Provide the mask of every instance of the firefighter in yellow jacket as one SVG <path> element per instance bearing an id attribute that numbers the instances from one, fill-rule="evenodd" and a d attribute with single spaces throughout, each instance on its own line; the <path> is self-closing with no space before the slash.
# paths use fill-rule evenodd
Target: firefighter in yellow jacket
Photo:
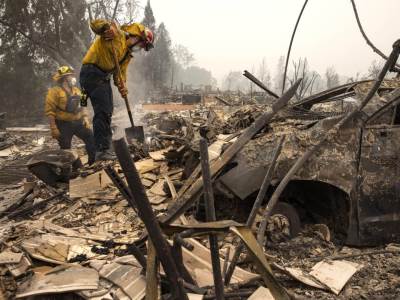
<path id="1" fill-rule="evenodd" d="M 90 123 L 87 114 L 86 109 L 80 106 L 81 98 L 82 95 L 80 90 L 76 85 L 76 80 L 73 69 L 68 66 L 61 66 L 53 77 L 53 79 L 57 84 L 48 90 L 45 103 L 45 113 L 49 120 L 52 137 L 58 140 L 61 149 L 70 149 L 72 138 L 75 134 L 79 138 L 84 141 L 88 156 L 88 163 L 91 164 L 95 161 L 95 150 L 93 134 L 90 128 Z"/>
<path id="2" fill-rule="evenodd" d="M 119 27 L 115 23 L 100 19 L 91 22 L 90 27 L 98 36 L 93 43 L 87 52 L 84 58 L 80 74 L 80 85 L 85 94 L 90 98 L 94 111 L 93 125 L 96 151 L 96 160 L 107 160 L 115 158 L 110 149 L 112 136 L 111 125 L 111 119 L 113 111 L 113 101 L 110 80 L 113 76 L 114 83 L 123 97 L 127 95 L 128 92 L 124 84 L 118 83 L 118 75 L 116 71 L 116 66 L 114 62 L 113 49 L 114 48 L 120 67 L 123 81 L 126 82 L 128 65 L 133 55 L 131 53 L 142 50 L 149 51 L 153 46 L 154 37 L 152 32 L 142 24 L 136 23 Z"/>

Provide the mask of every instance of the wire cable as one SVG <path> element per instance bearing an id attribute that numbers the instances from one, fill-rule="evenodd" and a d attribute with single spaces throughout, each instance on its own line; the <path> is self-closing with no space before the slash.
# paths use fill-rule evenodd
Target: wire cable
<path id="1" fill-rule="evenodd" d="M 354 0 L 349 0 L 351 1 L 355 17 L 360 31 L 366 42 L 373 50 L 376 53 L 383 58 L 383 59 L 388 60 L 388 57 L 373 44 L 367 36 L 364 30 L 360 21 L 356 5 Z M 394 71 L 399 72 L 400 72 L 400 65 L 398 64 L 396 64 L 393 68 Z"/>
<path id="2" fill-rule="evenodd" d="M 290 42 L 286 58 L 285 70 L 284 72 L 282 88 L 282 94 L 284 93 L 286 80 L 287 71 L 290 54 L 294 38 L 298 25 L 304 10 L 308 2 L 308 0 L 305 0 L 305 1 L 299 15 L 293 31 Z"/>

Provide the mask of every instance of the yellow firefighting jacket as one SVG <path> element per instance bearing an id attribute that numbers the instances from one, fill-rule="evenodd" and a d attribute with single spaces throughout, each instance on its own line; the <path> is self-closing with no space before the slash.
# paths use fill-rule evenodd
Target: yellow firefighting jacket
<path id="1" fill-rule="evenodd" d="M 123 80 L 126 82 L 126 78 L 127 68 L 130 61 L 132 57 L 131 53 L 127 45 L 126 39 L 125 32 L 118 27 L 117 28 L 117 33 L 112 41 L 106 41 L 103 36 L 98 36 L 92 44 L 83 59 L 83 64 L 93 64 L 95 65 L 105 72 L 113 72 L 114 76 L 114 82 L 116 83 L 118 79 L 116 72 L 112 49 L 112 43 L 113 45 L 119 62 Z M 91 27 L 93 31 L 98 33 L 107 21 L 99 19 L 91 22 Z"/>
<path id="2" fill-rule="evenodd" d="M 80 107 L 80 100 L 81 92 L 79 88 L 75 87 L 73 89 L 72 95 L 68 95 L 66 91 L 60 86 L 54 86 L 48 90 L 45 103 L 45 112 L 46 116 L 54 116 L 56 119 L 64 121 L 74 121 L 82 119 L 87 116 L 87 112 L 84 108 Z"/>

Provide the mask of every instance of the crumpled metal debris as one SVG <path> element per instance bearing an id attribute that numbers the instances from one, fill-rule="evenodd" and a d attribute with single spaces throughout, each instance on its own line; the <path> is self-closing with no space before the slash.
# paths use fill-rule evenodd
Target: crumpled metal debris
<path id="1" fill-rule="evenodd" d="M 137 244 L 135 249 L 143 252 L 145 228 L 138 214 L 123 197 L 104 171 L 106 164 L 98 163 L 93 166 L 80 168 L 76 178 L 69 181 L 69 188 L 52 189 L 35 178 L 34 191 L 19 208 L 34 208 L 26 214 L 0 220 L 0 284 L 5 287 L 9 297 L 20 297 L 50 293 L 73 292 L 87 299 L 98 297 L 109 299 L 116 296 L 120 299 L 142 299 L 145 294 L 146 283 L 144 271 L 134 256 L 133 243 Z M 219 241 L 221 266 L 230 262 L 225 249 L 237 247 L 235 236 L 241 237 L 248 249 L 251 260 L 244 254 L 240 257 L 242 268 L 236 267 L 232 282 L 226 289 L 228 293 L 241 293 L 243 287 L 247 287 L 247 295 L 256 299 L 260 293 L 266 298 L 272 294 L 280 299 L 287 299 L 288 293 L 298 295 L 305 293 L 303 283 L 293 288 L 293 280 L 288 285 L 287 274 L 311 286 L 307 279 L 314 278 L 314 287 L 322 288 L 305 295 L 312 299 L 327 295 L 326 290 L 336 293 L 349 293 L 350 285 L 342 286 L 352 277 L 352 286 L 364 281 L 351 276 L 356 272 L 366 272 L 368 267 L 361 269 L 352 262 L 348 263 L 341 260 L 332 263 L 322 260 L 326 256 L 341 251 L 325 227 L 313 228 L 310 236 L 303 232 L 293 240 L 274 239 L 265 252 L 257 243 L 250 229 L 246 229 L 236 222 L 222 220 L 213 224 L 196 223 L 193 211 L 188 211 L 187 216 L 190 221 L 179 224 L 163 225 L 164 233 L 170 237 L 187 230 L 194 230 L 196 237 L 185 239 L 194 249 L 182 248 L 182 262 L 190 270 L 197 285 L 185 285 L 186 290 L 194 292 L 189 298 L 211 297 L 214 293 L 208 240 L 202 236 L 209 231 L 219 232 Z M 201 135 L 207 136 L 210 160 L 218 160 L 244 129 L 251 125 L 258 116 L 268 110 L 271 106 L 258 104 L 224 108 L 201 106 L 189 112 L 172 112 L 161 114 L 148 114 L 142 119 L 147 125 L 147 143 L 130 145 L 130 150 L 143 185 L 157 217 L 161 218 L 180 196 L 181 188 L 187 189 L 200 173 L 197 168 L 199 160 L 198 141 Z M 273 144 L 273 138 L 269 132 L 281 130 L 295 133 L 287 144 L 314 139 L 318 136 L 304 134 L 304 130 L 316 125 L 315 120 L 320 120 L 337 112 L 335 108 L 319 105 L 304 117 L 298 110 L 288 109 L 279 113 L 270 125 L 261 129 L 241 153 L 250 154 L 250 147 L 260 149 L 257 156 L 248 156 L 249 165 L 255 164 L 259 156 L 268 156 L 262 150 L 263 144 Z M 8 204 L 0 207 L 2 211 L 12 206 L 23 194 L 23 183 L 17 180 L 15 187 L 5 186 L 1 195 Z M 156 259 L 153 263 L 157 282 L 150 282 L 161 293 L 168 293 L 163 272 L 158 272 Z M 24 158 L 26 163 L 31 154 L 25 155 L 24 144 L 14 138 L 10 145 L 18 148 L 18 153 L 11 153 L 13 158 Z M 40 202 L 61 190 L 65 193 L 65 197 L 36 208 L 32 204 Z M 339 272 L 346 269 L 342 282 L 329 281 L 331 272 Z M 286 221 L 279 218 L 271 224 L 274 230 L 285 229 Z M 47 148 L 46 144 L 38 141 L 32 148 L 36 152 Z M 297 155 L 286 148 L 282 151 L 285 158 L 293 159 Z M 111 166 L 124 181 L 119 164 L 115 162 Z M 9 158 L 0 158 L 0 169 L 10 164 Z M 321 262 L 313 269 L 314 263 L 306 261 L 321 257 Z M 38 268 L 37 260 L 46 267 Z M 388 267 L 388 274 L 395 274 L 393 270 Z M 292 287 L 287 293 L 286 286 Z M 246 182 L 250 187 L 254 182 Z M 78 152 L 83 153 L 80 145 Z"/>

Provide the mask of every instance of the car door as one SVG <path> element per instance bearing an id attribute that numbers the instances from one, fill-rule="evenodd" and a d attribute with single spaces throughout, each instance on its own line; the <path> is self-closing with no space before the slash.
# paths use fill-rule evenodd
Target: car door
<path id="1" fill-rule="evenodd" d="M 399 239 L 400 233 L 400 183 L 399 170 L 400 148 L 400 125 L 382 124 L 366 125 L 363 129 L 361 141 L 360 163 L 358 180 L 359 184 L 358 210 L 359 228 L 360 239 L 362 243 L 375 244 L 391 240 Z M 386 120 L 390 120 L 394 118 L 386 118 Z"/>

